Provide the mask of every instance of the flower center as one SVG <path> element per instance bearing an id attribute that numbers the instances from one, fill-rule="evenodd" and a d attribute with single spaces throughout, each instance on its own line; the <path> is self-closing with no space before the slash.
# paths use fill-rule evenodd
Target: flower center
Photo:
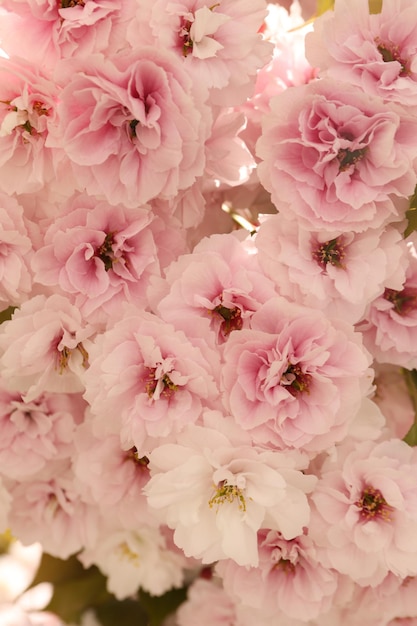
<path id="1" fill-rule="evenodd" d="M 229 17 L 222 14 L 215 13 L 213 10 L 221 4 L 217 3 L 210 7 L 204 6 L 196 10 L 194 14 L 190 12 L 182 14 L 180 28 L 178 32 L 179 40 L 179 46 L 182 51 L 183 56 L 186 57 L 192 52 L 197 58 L 204 59 L 215 56 L 217 51 L 223 47 L 213 36 L 224 22 L 228 21 Z"/>
<path id="2" fill-rule="evenodd" d="M 342 262 L 345 256 L 344 246 L 340 243 L 340 238 L 335 238 L 333 239 L 318 245 L 316 249 L 312 251 L 312 257 L 324 270 L 328 263 L 339 268 L 345 268 Z"/>
<path id="3" fill-rule="evenodd" d="M 193 21 L 189 19 L 183 18 L 180 31 L 179 32 L 180 39 L 182 42 L 182 52 L 184 57 L 186 57 L 192 52 L 193 48 L 193 41 L 191 38 L 190 31 Z"/>
<path id="4" fill-rule="evenodd" d="M 140 124 L 139 120 L 133 119 L 129 122 L 129 135 L 131 139 L 133 139 L 137 136 L 136 133 L 136 128 L 138 124 Z"/>
<path id="5" fill-rule="evenodd" d="M 159 399 L 161 396 L 169 400 L 178 390 L 178 386 L 171 379 L 168 373 L 161 372 L 161 365 L 158 366 L 146 368 L 147 372 L 147 375 L 144 380 L 145 382 L 145 389 L 148 396 L 155 400 Z"/>
<path id="6" fill-rule="evenodd" d="M 63 374 L 63 372 L 67 369 L 69 360 L 71 356 L 73 350 L 65 346 L 59 352 L 58 360 L 58 364 L 59 374 Z M 82 356 L 82 367 L 87 368 L 89 364 L 88 360 L 89 356 L 82 343 L 81 342 L 77 344 L 75 349 L 79 351 Z"/>
<path id="7" fill-rule="evenodd" d="M 402 291 L 398 291 L 391 289 L 385 289 L 383 297 L 388 301 L 392 303 L 395 311 L 400 315 L 407 315 L 410 311 L 414 309 L 417 301 L 417 290 L 412 288 L 406 288 Z"/>
<path id="8" fill-rule="evenodd" d="M 339 172 L 343 172 L 349 169 L 353 165 L 359 162 L 364 156 L 366 152 L 366 148 L 351 150 L 345 148 L 339 150 L 336 157 L 339 162 Z"/>
<path id="9" fill-rule="evenodd" d="M 395 61 L 399 63 L 401 67 L 400 76 L 403 77 L 409 75 L 410 71 L 407 66 L 409 61 L 402 59 L 400 53 L 399 46 L 391 43 L 388 44 L 381 41 L 379 37 L 374 40 L 377 45 L 377 50 L 381 55 L 384 62 L 393 62 Z"/>
<path id="10" fill-rule="evenodd" d="M 97 250 L 95 255 L 104 263 L 106 273 L 113 267 L 113 264 L 116 260 L 113 252 L 114 238 L 115 233 L 107 233 L 103 242 Z"/>
<path id="11" fill-rule="evenodd" d="M 130 563 L 135 566 L 139 566 L 140 561 L 139 556 L 136 552 L 132 551 L 126 542 L 122 542 L 122 543 L 118 545 L 117 550 L 120 555 L 122 559 L 126 560 Z"/>
<path id="12" fill-rule="evenodd" d="M 286 575 L 290 575 L 295 573 L 296 565 L 289 559 L 281 558 L 278 562 L 274 564 L 273 569 L 277 569 L 281 571 Z"/>
<path id="13" fill-rule="evenodd" d="M 228 484 L 227 480 L 223 480 L 217 485 L 215 494 L 211 498 L 208 503 L 210 508 L 216 507 L 216 513 L 218 510 L 220 505 L 227 503 L 232 503 L 237 499 L 239 511 L 246 512 L 246 502 L 242 490 L 236 485 L 232 485 Z"/>
<path id="14" fill-rule="evenodd" d="M 222 318 L 221 329 L 224 335 L 227 336 L 234 330 L 241 330 L 243 325 L 243 320 L 241 315 L 241 311 L 239 307 L 228 308 L 220 304 L 213 309 L 212 312 L 215 313 Z"/>
<path id="15" fill-rule="evenodd" d="M 126 452 L 126 460 L 132 461 L 141 469 L 147 469 L 148 467 L 149 462 L 149 458 L 146 456 L 139 457 L 138 451 L 136 447 L 134 446 Z"/>
<path id="16" fill-rule="evenodd" d="M 364 487 L 364 489 L 359 500 L 354 503 L 360 509 L 359 513 L 362 520 L 367 521 L 377 518 L 380 518 L 385 521 L 390 521 L 390 514 L 393 509 L 387 503 L 380 490 L 374 488 L 370 486 Z"/>
<path id="17" fill-rule="evenodd" d="M 289 392 L 294 396 L 300 393 L 305 392 L 309 393 L 309 389 L 311 381 L 311 375 L 306 373 L 302 371 L 300 366 L 289 363 L 286 370 L 281 377 L 280 384 L 287 387 Z"/>
<path id="18" fill-rule="evenodd" d="M 60 2 L 60 6 L 62 9 L 75 7 L 78 6 L 84 7 L 86 5 L 85 4 L 84 0 L 61 0 Z"/>

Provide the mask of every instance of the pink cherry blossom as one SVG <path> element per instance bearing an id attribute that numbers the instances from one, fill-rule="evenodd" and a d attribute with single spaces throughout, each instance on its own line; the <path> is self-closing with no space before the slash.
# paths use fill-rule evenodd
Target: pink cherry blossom
<path id="1" fill-rule="evenodd" d="M 104 60 L 99 54 L 77 60 L 73 59 L 60 63 L 59 82 L 65 85 L 60 96 L 59 123 L 53 144 L 62 148 L 71 160 L 76 177 L 89 193 L 103 195 L 112 204 L 122 203 L 132 209 L 161 194 L 165 198 L 172 197 L 180 190 L 191 186 L 204 169 L 204 144 L 210 124 L 209 112 L 186 72 L 176 62 L 175 56 L 156 48 L 145 47 Z"/>
<path id="2" fill-rule="evenodd" d="M 404 279 L 405 264 L 401 233 L 389 226 L 383 230 L 368 229 L 364 233 L 315 231 L 303 229 L 297 220 L 287 218 L 283 212 L 273 216 L 264 216 L 256 238 L 259 262 L 266 275 L 275 282 L 281 294 L 306 305 L 324 310 L 331 310 L 333 316 L 354 323 L 362 318 L 367 307 L 376 296 L 382 294 L 385 287 L 400 288 Z"/>
<path id="3" fill-rule="evenodd" d="M 0 393 L 0 474 L 16 479 L 26 479 L 40 470 L 48 463 L 55 460 L 70 457 L 73 453 L 73 439 L 77 421 L 81 420 L 86 405 L 78 394 L 44 394 L 27 403 L 18 392 L 10 392 L 2 385 Z"/>
<path id="4" fill-rule="evenodd" d="M 248 119 L 247 123 L 248 127 L 243 137 L 253 152 L 255 144 L 261 133 L 262 116 L 270 111 L 270 99 L 291 86 L 305 84 L 314 78 L 316 72 L 305 59 L 304 42 L 306 33 L 311 29 L 311 25 L 306 25 L 301 15 L 301 8 L 298 2 L 292 2 L 289 12 L 282 6 L 272 3 L 268 3 L 268 11 L 263 29 L 263 36 L 274 44 L 272 59 L 259 70 L 256 80 L 254 93 L 239 109 L 245 113 Z"/>
<path id="5" fill-rule="evenodd" d="M 45 391 L 76 393 L 83 390 L 82 376 L 88 365 L 89 338 L 95 331 L 84 323 L 79 311 L 64 297 L 56 294 L 48 297 L 42 295 L 36 296 L 22 304 L 21 308 L 15 311 L 11 320 L 3 323 L 0 329 L 0 367 L 2 375 L 9 383 L 13 389 L 25 392 L 25 399 L 28 403 Z"/>
<path id="6" fill-rule="evenodd" d="M 17 0 L 5 0 L 2 6 L 7 9 L 1 20 L 0 35 L 4 49 L 11 55 L 17 55 L 36 62 L 40 66 L 54 67 L 61 57 L 86 56 L 93 53 L 105 51 L 115 46 L 117 41 L 125 30 L 122 26 L 129 14 L 129 7 L 133 7 L 133 3 L 110 0 L 60 0 L 56 3 L 49 0 L 28 0 L 24 3 Z"/>
<path id="7" fill-rule="evenodd" d="M 12 59 L 0 58 L 0 190 L 8 194 L 19 193 L 30 193 L 38 191 L 47 183 L 51 182 L 54 175 L 53 161 L 55 157 L 54 151 L 46 146 L 51 124 L 55 121 L 56 111 L 57 87 L 37 66 L 20 58 Z"/>
<path id="8" fill-rule="evenodd" d="M 271 101 L 271 113 L 265 116 L 263 122 L 263 133 L 257 144 L 257 154 L 262 160 L 258 167 L 259 178 L 266 189 L 272 193 L 272 199 L 278 209 L 296 216 L 309 229 L 317 229 L 361 232 L 368 228 L 377 228 L 389 221 L 395 221 L 402 217 L 408 203 L 400 201 L 413 193 L 415 185 L 415 162 L 417 154 L 416 143 L 411 139 L 417 131 L 417 120 L 393 106 L 387 108 L 384 102 L 354 89 L 341 89 L 339 81 L 323 79 L 287 90 Z"/>
<path id="9" fill-rule="evenodd" d="M 18 305 L 29 296 L 32 285 L 32 279 L 29 269 L 29 264 L 32 251 L 32 243 L 29 237 L 23 217 L 23 209 L 14 198 L 0 192 L 0 302 L 4 303 L 4 308 L 10 305 Z"/>
<path id="10" fill-rule="evenodd" d="M 147 502 L 142 490 L 149 478 L 148 461 L 146 457 L 140 458 L 135 448 L 128 450 L 122 450 L 120 443 L 120 437 L 116 435 L 96 436 L 93 431 L 94 422 L 88 414 L 86 421 L 78 428 L 74 440 L 73 459 L 74 474 L 78 478 L 84 498 L 96 504 L 106 522 L 106 529 L 118 530 L 123 529 L 135 529 L 144 524 L 149 525 L 155 524 L 155 520 L 148 507 Z"/>
<path id="11" fill-rule="evenodd" d="M 268 301 L 252 316 L 251 329 L 232 334 L 224 348 L 223 382 L 225 393 L 224 402 L 238 424 L 250 433 L 255 442 L 285 448 L 289 447 L 318 452 L 346 436 L 348 426 L 359 409 L 361 398 L 370 392 L 371 375 L 369 369 L 371 359 L 362 346 L 360 334 L 352 332 L 352 328 L 338 320 L 330 321 L 321 311 L 310 309 L 277 297 Z"/>
<path id="12" fill-rule="evenodd" d="M 65 462 L 56 464 L 50 464 L 44 474 L 36 474 L 29 480 L 17 484 L 11 489 L 12 501 L 10 513 L 10 525 L 12 533 L 19 537 L 23 544 L 27 545 L 37 541 L 41 542 L 44 550 L 50 554 L 59 558 L 65 559 L 93 541 L 97 530 L 97 513 L 96 509 L 82 500 L 69 464 Z"/>
<path id="13" fill-rule="evenodd" d="M 85 375 L 86 392 L 85 396 L 103 432 L 120 433 L 123 448 L 129 449 L 135 446 L 140 457 L 147 455 L 149 448 L 154 446 L 160 439 L 179 432 L 185 425 L 198 419 L 203 407 L 216 405 L 218 393 L 210 354 L 192 345 L 184 334 L 154 315 L 139 311 L 133 311 L 100 336 L 90 352 L 90 366 Z"/>
<path id="14" fill-rule="evenodd" d="M 309 536 L 303 535 L 286 541 L 279 532 L 263 529 L 258 532 L 259 558 L 259 567 L 244 568 L 231 561 L 221 561 L 215 570 L 221 575 L 225 589 L 240 604 L 261 610 L 267 616 L 273 616 L 282 612 L 288 616 L 305 621 L 315 618 L 330 608 L 337 588 L 338 576 L 336 572 L 321 565 L 317 560 L 315 547 Z"/>
<path id="15" fill-rule="evenodd" d="M 346 446 L 339 451 L 338 458 L 324 467 L 318 484 L 312 496 L 315 507 L 309 530 L 313 539 L 320 547 L 319 557 L 323 564 L 349 576 L 361 585 L 378 585 L 390 571 L 401 578 L 416 575 L 417 533 L 416 450 L 400 440 L 394 439 L 378 443 L 364 441 L 351 450 Z"/>
<path id="16" fill-rule="evenodd" d="M 308 525 L 309 507 L 306 495 L 315 485 L 315 477 L 305 475 L 298 470 L 306 461 L 301 457 L 277 452 L 259 451 L 249 446 L 234 446 L 226 435 L 210 428 L 190 425 L 177 438 L 177 444 L 167 444 L 154 448 L 150 455 L 151 478 L 145 488 L 150 506 L 160 512 L 162 521 L 174 530 L 174 542 L 188 556 L 202 559 L 202 563 L 210 563 L 216 560 L 230 558 L 240 565 L 256 566 L 258 561 L 257 531 L 267 525 L 280 531 L 286 539 L 291 539 L 302 533 L 304 527 Z"/>
<path id="17" fill-rule="evenodd" d="M 146 290 L 151 276 L 159 273 L 158 255 L 152 225 L 156 220 L 147 207 L 128 210 L 119 205 L 114 206 L 81 197 L 68 202 L 64 215 L 53 221 L 45 232 L 44 243 L 37 251 L 32 262 L 35 281 L 47 286 L 60 288 L 90 321 L 107 320 L 109 316 L 117 314 L 123 301 L 135 301 L 136 305 L 147 306 Z"/>
<path id="18" fill-rule="evenodd" d="M 311 63 L 321 68 L 323 74 L 357 87 L 369 94 L 378 95 L 388 102 L 396 102 L 412 108 L 417 102 L 417 65 L 416 61 L 417 43 L 417 28 L 415 18 L 415 3 L 411 0 L 384 0 L 381 10 L 370 15 L 368 4 L 359 0 L 336 0 L 333 12 L 327 12 L 314 22 L 314 32 L 306 36 L 306 44 L 307 56 Z"/>
<path id="19" fill-rule="evenodd" d="M 167 269 L 167 282 L 169 286 L 169 293 L 158 303 L 158 310 L 162 317 L 185 331 L 189 336 L 210 338 L 217 344 L 223 344 L 236 331 L 249 326 L 252 315 L 265 301 L 274 296 L 276 292 L 272 282 L 262 274 L 257 263 L 256 256 L 248 253 L 244 244 L 232 234 L 213 236 L 203 240 L 197 245 L 192 254 L 182 256 Z"/>
<path id="20" fill-rule="evenodd" d="M 193 626 L 197 623 L 201 626 L 237 626 L 235 604 L 233 600 L 227 594 L 222 587 L 219 580 L 213 579 L 197 578 L 189 587 L 187 593 L 187 600 L 179 608 L 176 614 L 176 621 L 179 626 Z"/>
<path id="21" fill-rule="evenodd" d="M 203 92 L 210 90 L 210 98 L 213 103 L 225 106 L 231 106 L 242 103 L 251 93 L 257 72 L 269 58 L 272 46 L 262 38 L 259 32 L 266 14 L 266 4 L 261 0 L 252 0 L 250 4 L 243 0 L 224 0 L 218 4 L 211 4 L 204 0 L 180 0 L 175 3 L 168 3 L 164 0 L 158 0 L 151 5 L 145 0 L 140 0 L 137 12 L 137 23 L 132 22 L 128 31 L 128 39 L 133 46 L 137 44 L 142 33 L 147 43 L 158 49 L 169 50 L 176 54 L 178 65 L 183 65 Z"/>
<path id="22" fill-rule="evenodd" d="M 106 584 L 108 589 L 119 601 L 133 596 L 141 588 L 154 596 L 160 596 L 171 589 L 181 587 L 184 581 L 184 574 L 183 570 L 186 560 L 182 555 L 171 550 L 168 545 L 162 532 L 156 525 L 149 526 L 143 524 L 133 531 L 122 530 L 106 533 L 103 537 L 99 537 L 94 546 L 83 551 L 78 558 L 86 567 L 96 564 L 107 578 Z"/>
<path id="23" fill-rule="evenodd" d="M 404 282 L 398 289 L 386 288 L 383 293 L 371 303 L 365 317 L 364 321 L 358 325 L 358 329 L 362 331 L 365 344 L 378 362 L 395 364 L 410 369 L 417 367 L 417 358 L 415 348 L 417 337 L 417 264 L 416 239 L 413 234 L 408 241 L 408 265 Z"/>

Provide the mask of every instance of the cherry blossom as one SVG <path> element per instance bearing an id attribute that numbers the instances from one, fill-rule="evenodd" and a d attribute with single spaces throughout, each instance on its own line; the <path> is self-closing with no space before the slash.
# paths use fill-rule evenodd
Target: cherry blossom
<path id="1" fill-rule="evenodd" d="M 20 58 L 8 59 L 0 58 L 0 189 L 7 194 L 37 192 L 47 183 L 51 182 L 54 175 L 54 155 L 52 150 L 46 146 L 50 129 L 56 118 L 56 109 L 57 89 L 50 77 L 29 61 Z"/>
<path id="2" fill-rule="evenodd" d="M 205 0 L 180 0 L 174 3 L 167 3 L 163 0 L 158 0 L 151 5 L 145 0 L 140 0 L 136 18 L 138 23 L 132 22 L 128 31 L 128 38 L 133 47 L 139 40 L 138 33 L 144 36 L 146 42 L 154 47 L 172 51 L 177 56 L 177 65 L 183 65 L 192 76 L 199 89 L 206 93 L 210 90 L 210 98 L 213 103 L 225 106 L 231 106 L 242 103 L 251 94 L 257 71 L 268 61 L 272 48 L 271 44 L 264 40 L 259 32 L 266 14 L 266 3 L 261 0 L 254 0 L 249 4 L 244 0 L 224 0 L 216 4 L 210 4 Z"/>
<path id="3" fill-rule="evenodd" d="M 147 307 L 146 292 L 151 276 L 160 272 L 157 249 L 152 226 L 155 219 L 147 207 L 128 210 L 121 206 L 111 206 L 104 202 L 95 202 L 81 196 L 70 201 L 63 216 L 52 222 L 45 232 L 44 243 L 35 253 L 32 263 L 35 281 L 47 286 L 58 288 L 71 299 L 84 316 L 95 323 L 117 314 L 122 302 L 135 301 L 136 305 Z"/>
<path id="4" fill-rule="evenodd" d="M 63 149 L 70 159 L 78 181 L 91 194 L 104 195 L 111 204 L 122 203 L 132 209 L 159 195 L 166 198 L 172 197 L 180 190 L 191 186 L 204 169 L 204 144 L 210 124 L 210 114 L 186 72 L 175 61 L 175 56 L 154 48 L 146 47 L 115 56 L 110 60 L 98 55 L 60 63 L 59 82 L 65 85 L 61 93 L 58 109 L 59 123 L 53 143 Z"/>
<path id="5" fill-rule="evenodd" d="M 361 344 L 360 335 L 339 320 L 330 321 L 321 311 L 310 309 L 277 297 L 268 301 L 252 315 L 251 328 L 232 335 L 224 348 L 223 382 L 225 393 L 225 403 L 238 424 L 249 432 L 256 443 L 285 449 L 291 447 L 318 452 L 347 435 L 347 427 L 360 407 L 361 399 L 369 393 L 372 376 L 369 370 L 371 360 Z"/>
<path id="6" fill-rule="evenodd" d="M 145 488 L 150 506 L 160 511 L 162 521 L 174 530 L 174 542 L 186 555 L 201 559 L 204 564 L 220 559 L 231 558 L 239 564 L 256 566 L 258 562 L 257 531 L 269 523 L 287 539 L 291 539 L 300 534 L 309 521 L 309 507 L 306 495 L 315 485 L 315 477 L 303 474 L 299 470 L 305 462 L 302 457 L 259 451 L 249 446 L 233 446 L 231 441 L 223 434 L 210 428 L 192 425 L 186 428 L 177 438 L 178 443 L 161 445 L 153 450 L 150 455 L 151 478 Z"/>
<path id="7" fill-rule="evenodd" d="M 216 572 L 220 574 L 226 591 L 241 604 L 260 610 L 266 616 L 273 617 L 281 612 L 290 617 L 306 621 L 326 612 L 331 606 L 338 584 L 338 576 L 335 571 L 324 567 L 318 562 L 314 544 L 306 534 L 286 541 L 279 532 L 263 529 L 258 532 L 259 564 L 257 568 L 244 568 L 231 561 L 221 561 L 216 568 Z"/>
<path id="8" fill-rule="evenodd" d="M 405 276 L 404 248 L 401 234 L 394 227 L 387 227 L 383 230 L 369 229 L 362 233 L 343 231 L 334 232 L 307 230 L 300 226 L 299 222 L 286 217 L 283 212 L 273 216 L 264 216 L 256 237 L 259 262 L 265 274 L 275 282 L 280 293 L 296 301 L 315 308 L 332 311 L 332 315 L 351 323 L 356 323 L 363 317 L 368 306 L 375 298 L 383 293 L 385 288 L 400 289 Z"/>
<path id="9" fill-rule="evenodd" d="M 45 391 L 77 393 L 84 389 L 82 378 L 88 365 L 89 338 L 95 330 L 85 324 L 78 310 L 67 299 L 57 294 L 48 297 L 40 294 L 27 301 L 14 313 L 11 320 L 4 323 L 0 329 L 0 368 L 3 376 L 15 390 L 24 392 L 25 400 L 29 402 Z"/>
<path id="10" fill-rule="evenodd" d="M 314 24 L 314 32 L 306 36 L 306 48 L 307 56 L 311 63 L 321 68 L 321 74 L 333 77 L 348 84 L 360 87 L 363 91 L 372 95 L 378 95 L 388 102 L 396 102 L 408 107 L 413 107 L 417 102 L 417 67 L 416 63 L 417 41 L 417 28 L 415 20 L 415 5 L 413 0 L 383 0 L 381 11 L 370 14 L 368 4 L 358 0 L 345 1 L 336 0 L 334 10 L 324 13 Z"/>
<path id="11" fill-rule="evenodd" d="M 127 450 L 135 446 L 140 457 L 148 454 L 149 449 L 156 445 L 161 438 L 167 438 L 179 432 L 188 424 L 197 421 L 204 406 L 214 408 L 219 391 L 214 376 L 210 354 L 205 359 L 205 352 L 194 346 L 181 331 L 175 331 L 173 327 L 156 316 L 138 310 L 131 313 L 97 338 L 90 355 L 90 366 L 85 375 L 85 396 L 102 432 L 120 433 L 123 448 Z"/>
<path id="12" fill-rule="evenodd" d="M 417 360 L 414 349 L 417 319 L 416 299 L 417 295 L 417 265 L 416 238 L 412 235 L 408 241 L 408 262 L 405 279 L 400 287 L 395 289 L 387 287 L 382 294 L 371 303 L 363 321 L 357 327 L 363 332 L 364 342 L 378 362 L 395 364 L 410 369 L 417 367 Z"/>
<path id="13" fill-rule="evenodd" d="M 416 575 L 415 553 L 417 549 L 416 536 L 417 512 L 416 485 L 416 451 L 401 440 L 394 439 L 376 443 L 363 441 L 352 450 L 347 446 L 341 449 L 336 460 L 327 464 L 312 496 L 315 507 L 309 529 L 314 541 L 320 545 L 319 557 L 325 565 L 349 576 L 361 585 L 375 585 L 380 583 L 389 572 L 403 578 Z"/>
<path id="14" fill-rule="evenodd" d="M 378 228 L 388 221 L 392 222 L 402 218 L 401 199 L 413 194 L 415 184 L 415 161 L 417 154 L 415 143 L 410 139 L 415 135 L 417 122 L 414 118 L 393 106 L 387 108 L 384 102 L 354 89 L 341 89 L 338 80 L 323 79 L 285 91 L 271 101 L 271 113 L 263 118 L 263 133 L 257 144 L 257 154 L 262 160 L 257 170 L 262 184 L 271 192 L 273 201 L 278 209 L 296 216 L 307 228 L 361 232 L 368 228 Z"/>

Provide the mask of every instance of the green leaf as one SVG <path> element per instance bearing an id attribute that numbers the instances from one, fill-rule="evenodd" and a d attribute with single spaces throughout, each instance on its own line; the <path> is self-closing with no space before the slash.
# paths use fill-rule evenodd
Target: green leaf
<path id="1" fill-rule="evenodd" d="M 143 608 L 138 601 L 131 600 L 118 601 L 114 599 L 101 604 L 100 606 L 96 607 L 95 611 L 98 621 L 104 626 L 149 626 L 150 623 L 148 614 Z"/>
<path id="2" fill-rule="evenodd" d="M 411 400 L 413 405 L 415 418 L 413 424 L 403 439 L 405 442 L 411 446 L 417 446 L 417 370 L 408 370 L 403 367 L 403 374 Z"/>
<path id="3" fill-rule="evenodd" d="M 187 592 L 187 588 L 183 588 L 179 589 L 174 589 L 169 591 L 162 596 L 153 596 L 141 590 L 139 599 L 142 606 L 147 610 L 149 617 L 149 622 L 147 626 L 160 626 L 165 618 L 172 613 L 186 600 Z"/>
<path id="4" fill-rule="evenodd" d="M 65 561 L 44 553 L 37 573 L 31 587 L 43 581 L 52 582 L 54 591 L 52 598 L 46 609 L 58 615 L 64 622 L 73 623 L 78 623 L 83 613 L 88 609 L 99 605 L 113 598 L 106 589 L 106 579 L 96 566 L 85 569 L 74 555 Z"/>

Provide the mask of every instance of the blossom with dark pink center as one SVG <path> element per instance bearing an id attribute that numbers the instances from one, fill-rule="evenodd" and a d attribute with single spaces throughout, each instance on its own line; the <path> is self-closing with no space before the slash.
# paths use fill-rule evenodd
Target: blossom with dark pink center
<path id="1" fill-rule="evenodd" d="M 370 13 L 368 3 L 357 0 L 336 0 L 333 11 L 328 11 L 314 22 L 314 31 L 306 36 L 306 53 L 310 62 L 321 69 L 321 73 L 354 86 L 372 95 L 378 95 L 388 102 L 395 102 L 411 108 L 417 104 L 417 31 L 414 0 L 384 0 L 380 11 Z"/>
<path id="2" fill-rule="evenodd" d="M 358 325 L 358 329 L 363 333 L 364 343 L 378 362 L 395 364 L 410 369 L 417 367 L 417 359 L 415 348 L 417 337 L 417 263 L 416 240 L 413 234 L 407 241 L 407 262 L 406 275 L 402 285 L 396 289 L 386 288 L 383 293 L 370 304 L 363 321 Z"/>
<path id="3" fill-rule="evenodd" d="M 176 61 L 175 56 L 161 50 L 145 47 L 104 60 L 100 55 L 60 62 L 59 83 L 64 84 L 58 109 L 59 123 L 53 142 L 68 155 L 79 184 L 87 189 L 87 193 L 103 195 L 112 204 L 121 203 L 130 208 L 135 208 L 160 195 L 164 198 L 174 197 L 179 190 L 190 187 L 204 171 L 204 144 L 210 125 L 210 113 L 186 72 Z"/>
<path id="4" fill-rule="evenodd" d="M 271 101 L 271 112 L 263 119 L 263 133 L 257 144 L 257 154 L 262 160 L 258 167 L 259 180 L 271 194 L 277 208 L 297 217 L 306 228 L 315 229 L 361 232 L 368 228 L 376 228 L 403 217 L 402 210 L 408 208 L 408 196 L 412 194 L 415 188 L 417 147 L 413 139 L 417 132 L 417 120 L 400 108 L 388 107 L 382 100 L 353 89 L 342 89 L 338 80 L 323 79 L 287 90 Z"/>
<path id="5" fill-rule="evenodd" d="M 315 506 L 309 530 L 313 539 L 319 547 L 318 557 L 323 564 L 349 576 L 360 585 L 378 585 L 389 572 L 403 578 L 417 575 L 416 555 L 417 551 L 417 451 L 397 438 L 379 443 L 364 441 L 353 447 L 348 444 L 341 447 L 335 458 L 324 465 L 321 476 L 312 497 Z"/>
<path id="6" fill-rule="evenodd" d="M 324 567 L 317 561 L 315 545 L 307 535 L 302 535 L 290 540 L 285 540 L 279 532 L 265 529 L 258 531 L 259 565 L 255 568 L 244 568 L 229 560 L 222 561 L 217 566 L 216 570 L 222 577 L 225 590 L 240 603 L 262 611 L 267 616 L 274 616 L 281 612 L 289 617 L 306 621 L 317 617 L 330 608 L 338 585 L 338 574 L 333 570 Z"/>
<path id="7" fill-rule="evenodd" d="M 283 298 L 273 298 L 260 307 L 252 316 L 250 329 L 232 334 L 224 348 L 223 384 L 225 393 L 224 402 L 238 424 L 250 433 L 254 441 L 260 444 L 282 448 L 292 447 L 318 452 L 345 436 L 349 425 L 359 408 L 362 398 L 370 392 L 371 374 L 369 370 L 370 356 L 363 348 L 360 334 L 353 332 L 351 327 L 336 320 L 330 321 L 324 313 L 288 301 Z"/>
<path id="8" fill-rule="evenodd" d="M 210 351 L 198 348 L 191 343 L 183 333 L 154 315 L 140 311 L 132 310 L 123 319 L 98 337 L 90 354 L 90 366 L 85 376 L 86 388 L 85 397 L 90 405 L 101 432 L 120 434 L 123 448 L 128 449 L 135 445 L 140 456 L 145 455 L 162 438 L 168 438 L 182 430 L 186 424 L 197 421 L 203 407 L 215 405 L 219 394 L 213 372 Z"/>
<path id="9" fill-rule="evenodd" d="M 303 228 L 297 220 L 287 218 L 283 212 L 263 218 L 255 240 L 258 251 L 259 263 L 266 275 L 275 282 L 281 294 L 307 306 L 332 311 L 332 316 L 354 323 L 361 319 L 372 300 L 383 293 L 385 287 L 400 287 L 404 279 L 405 266 L 402 236 L 393 226 L 382 229 L 369 229 L 362 233 L 343 231 L 317 231 Z"/>

